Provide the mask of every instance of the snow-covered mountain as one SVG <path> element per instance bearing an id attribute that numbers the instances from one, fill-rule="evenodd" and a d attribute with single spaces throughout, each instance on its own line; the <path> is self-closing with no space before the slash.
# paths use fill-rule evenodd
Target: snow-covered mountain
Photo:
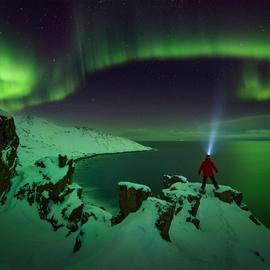
<path id="1" fill-rule="evenodd" d="M 18 149 L 18 155 L 20 162 L 24 165 L 32 164 L 39 159 L 46 156 L 58 156 L 58 154 L 66 155 L 71 158 L 77 159 L 83 157 L 90 156 L 95 154 L 134 151 L 141 151 L 150 150 L 151 148 L 141 145 L 133 141 L 103 133 L 86 127 L 63 127 L 43 119 L 31 116 L 17 116 L 15 119 L 17 133 L 20 139 L 20 146 Z"/>

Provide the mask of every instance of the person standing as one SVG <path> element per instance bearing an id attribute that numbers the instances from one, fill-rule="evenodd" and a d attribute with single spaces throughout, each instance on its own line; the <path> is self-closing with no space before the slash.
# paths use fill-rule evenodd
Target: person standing
<path id="1" fill-rule="evenodd" d="M 205 191 L 206 182 L 207 178 L 210 178 L 215 188 L 218 189 L 219 187 L 215 179 L 214 174 L 214 173 L 218 173 L 218 171 L 215 165 L 212 161 L 210 155 L 206 155 L 205 159 L 201 164 L 198 172 L 200 176 L 201 172 L 202 172 L 203 175 L 202 184 L 200 191 L 202 192 L 206 192 Z"/>

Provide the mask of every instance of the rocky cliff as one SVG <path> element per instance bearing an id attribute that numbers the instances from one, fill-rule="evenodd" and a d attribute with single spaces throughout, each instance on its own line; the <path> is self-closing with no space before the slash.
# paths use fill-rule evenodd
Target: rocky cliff
<path id="1" fill-rule="evenodd" d="M 0 204 L 4 204 L 7 198 L 7 194 L 12 184 L 11 180 L 15 172 L 16 165 L 17 161 L 17 150 L 19 143 L 19 139 L 16 133 L 16 127 L 15 129 L 14 119 L 4 112 L 0 111 Z"/>
<path id="2" fill-rule="evenodd" d="M 39 215 L 40 218 L 49 222 L 55 231 L 62 227 L 66 230 L 66 236 L 76 232 L 88 221 L 89 217 L 95 217 L 96 208 L 94 212 L 89 206 L 85 206 L 83 199 L 82 188 L 72 181 L 74 169 L 74 164 L 73 160 L 69 160 L 66 156 L 59 155 L 58 158 L 54 157 L 47 157 L 37 161 L 34 165 L 24 169 L 22 176 L 22 180 L 18 186 L 14 197 L 20 200 L 26 200 L 30 206 L 34 206 Z M 100 211 L 104 211 L 101 208 Z"/>

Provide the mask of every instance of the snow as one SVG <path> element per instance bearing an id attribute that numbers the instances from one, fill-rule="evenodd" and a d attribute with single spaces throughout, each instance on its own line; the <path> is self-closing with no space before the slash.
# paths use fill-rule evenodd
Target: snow
<path id="1" fill-rule="evenodd" d="M 122 152 L 135 151 L 142 151 L 151 150 L 151 148 L 139 144 L 130 140 L 119 137 L 117 137 L 84 127 L 63 127 L 43 119 L 31 116 L 15 116 L 16 131 L 20 139 L 20 145 L 18 149 L 18 155 L 20 162 L 23 166 L 32 164 L 39 159 L 46 156 L 58 156 L 58 154 L 66 155 L 70 158 L 76 159 L 91 156 L 97 154 Z"/>
<path id="2" fill-rule="evenodd" d="M 1 116 L 7 118 L 11 118 L 10 114 L 9 113 L 4 111 L 0 109 L 0 118 Z"/>
<path id="3" fill-rule="evenodd" d="M 183 217 L 180 213 L 174 217 L 170 231 L 172 243 L 168 243 L 161 239 L 158 231 L 155 226 L 155 222 L 157 218 L 156 203 L 161 200 L 150 198 L 143 202 L 142 206 L 139 211 L 130 214 L 123 222 L 109 230 L 105 230 L 95 238 L 93 232 L 85 242 L 81 252 L 77 254 L 64 264 L 62 269 L 146 269 L 234 269 L 269 269 L 269 263 L 264 263 L 261 260 L 254 252 L 258 251 L 264 258 L 265 262 L 269 261 L 270 236 L 268 231 L 265 227 L 257 226 L 248 219 L 246 212 L 242 210 L 234 204 L 227 204 L 210 195 L 210 188 L 208 187 L 209 195 L 203 197 L 201 209 L 197 214 L 202 221 L 202 227 L 199 231 L 192 223 L 183 222 Z M 185 195 L 187 191 L 187 187 L 182 195 L 178 189 L 178 196 Z M 196 190 L 198 185 L 196 184 L 192 187 Z M 191 185 L 188 189 L 192 190 Z"/>
<path id="4" fill-rule="evenodd" d="M 118 186 L 124 186 L 128 188 L 126 189 L 130 189 L 132 188 L 136 190 L 142 190 L 142 191 L 151 193 L 151 189 L 147 186 L 145 185 L 139 184 L 132 182 L 120 182 L 119 181 Z"/>
<path id="5" fill-rule="evenodd" d="M 68 166 L 62 167 L 64 168 L 59 168 L 58 163 L 58 157 L 45 157 L 45 158 L 38 160 L 38 162 L 42 162 L 45 166 L 45 168 L 39 167 L 35 165 L 26 166 L 21 169 L 17 171 L 22 174 L 22 176 L 23 180 L 20 182 L 19 187 L 20 187 L 26 184 L 30 184 L 30 185 L 34 182 L 46 183 L 46 181 L 50 182 L 54 184 L 55 184 L 60 180 L 66 175 L 68 170 Z"/>
<path id="6" fill-rule="evenodd" d="M 39 219 L 36 212 L 23 201 L 17 201 L 16 205 L 4 213 L 0 213 L 1 224 L 0 237 L 0 248 L 1 252 L 0 265 L 9 269 L 57 269 L 61 270 L 86 269 L 128 269 L 132 270 L 139 269 L 166 269 L 170 270 L 181 269 L 269 269 L 269 261 L 270 237 L 269 230 L 262 225 L 258 226 L 248 219 L 250 212 L 242 210 L 234 203 L 224 203 L 214 196 L 212 185 L 207 185 L 205 194 L 201 198 L 200 205 L 197 215 L 201 222 L 199 231 L 192 223 L 186 222 L 186 215 L 189 209 L 187 204 L 183 203 L 183 208 L 173 219 L 170 230 L 171 243 L 164 241 L 155 225 L 159 213 L 157 205 L 165 210 L 172 205 L 165 201 L 152 197 L 144 201 L 138 212 L 132 213 L 118 225 L 111 227 L 110 222 L 111 214 L 93 205 L 87 205 L 88 211 L 94 214 L 82 228 L 84 233 L 82 249 L 73 255 L 72 248 L 75 241 L 75 234 L 64 238 L 66 231 L 62 229 L 54 233 L 46 222 Z M 163 191 L 174 194 L 179 198 L 184 198 L 189 194 L 198 195 L 200 183 L 175 183 L 172 187 Z M 5 247 L 12 246 L 12 251 Z M 264 263 L 257 253 L 265 260 Z"/>
<path id="7" fill-rule="evenodd" d="M 187 178 L 181 175 L 176 175 L 172 176 L 168 175 L 164 175 L 164 177 L 170 179 L 174 177 L 174 178 L 178 178 L 181 182 L 188 182 Z"/>

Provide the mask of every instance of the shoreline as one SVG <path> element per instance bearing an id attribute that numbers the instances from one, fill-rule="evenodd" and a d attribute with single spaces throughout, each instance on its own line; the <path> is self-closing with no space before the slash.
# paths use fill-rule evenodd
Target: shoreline
<path id="1" fill-rule="evenodd" d="M 128 154 L 132 153 L 149 152 L 153 152 L 158 151 L 158 149 L 152 148 L 148 150 L 147 149 L 143 150 L 126 151 L 120 152 L 104 153 L 99 153 L 91 155 L 86 155 L 88 156 L 81 157 L 74 159 L 75 164 L 76 164 L 80 161 L 86 159 L 88 159 L 100 156 L 111 155 Z"/>

